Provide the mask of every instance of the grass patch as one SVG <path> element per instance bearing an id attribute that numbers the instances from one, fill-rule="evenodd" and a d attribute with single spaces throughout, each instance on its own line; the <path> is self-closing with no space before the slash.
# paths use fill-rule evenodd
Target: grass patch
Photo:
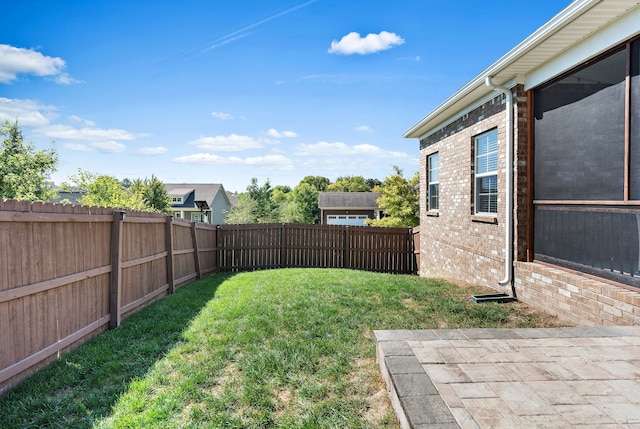
<path id="1" fill-rule="evenodd" d="M 0 398 L 0 427 L 25 428 L 37 427 L 58 428 L 194 428 L 209 427 L 242 428 L 291 427 L 398 428 L 376 362 L 372 329 L 403 329 L 560 326 L 554 319 L 531 310 L 523 304 L 472 304 L 470 295 L 489 292 L 485 289 L 456 286 L 447 282 L 416 277 L 330 269 L 289 269 L 236 274 L 221 274 L 197 281 L 127 319 L 122 325 L 64 356 Z"/>

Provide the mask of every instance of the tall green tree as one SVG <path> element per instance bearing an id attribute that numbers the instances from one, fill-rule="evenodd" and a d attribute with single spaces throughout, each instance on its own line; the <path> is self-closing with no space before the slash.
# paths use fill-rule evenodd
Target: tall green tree
<path id="1" fill-rule="evenodd" d="M 367 183 L 363 176 L 342 176 L 337 178 L 335 182 L 327 186 L 327 191 L 334 192 L 370 192 L 372 189 Z"/>
<path id="2" fill-rule="evenodd" d="M 291 200 L 291 194 L 292 190 L 290 186 L 284 185 L 276 185 L 273 189 L 270 197 L 274 204 L 279 205 L 283 203 Z"/>
<path id="3" fill-rule="evenodd" d="M 315 187 L 307 182 L 302 182 L 293 190 L 293 200 L 296 205 L 296 222 L 312 224 L 319 218 L 318 198 L 319 192 Z"/>
<path id="4" fill-rule="evenodd" d="M 369 179 L 365 179 L 365 183 L 372 191 L 376 186 L 380 186 L 382 183 L 379 179 L 371 178 L 367 178 Z"/>
<path id="5" fill-rule="evenodd" d="M 152 175 L 151 179 L 144 179 L 139 196 L 143 203 L 145 208 L 154 211 L 168 213 L 170 214 L 171 200 L 167 192 L 166 187 L 163 182 L 158 179 L 155 175 Z M 138 199 L 137 194 L 135 199 Z"/>
<path id="6" fill-rule="evenodd" d="M 0 198 L 36 201 L 45 201 L 53 197 L 55 193 L 47 183 L 51 173 L 56 171 L 58 160 L 58 155 L 55 148 L 38 151 L 32 143 L 24 143 L 21 127 L 20 129 L 17 119 L 15 122 L 4 121 L 0 133 L 2 137 L 2 145 L 0 149 Z"/>
<path id="7" fill-rule="evenodd" d="M 279 215 L 278 206 L 271 198 L 273 190 L 269 179 L 266 180 L 264 184 L 260 186 L 256 178 L 251 178 L 251 184 L 246 188 L 249 195 L 257 204 L 257 223 L 271 223 L 279 221 Z"/>
<path id="8" fill-rule="evenodd" d="M 84 205 L 108 207 L 146 211 L 163 212 L 168 213 L 171 203 L 164 184 L 158 178 L 153 175 L 151 179 L 135 179 L 126 183 L 112 176 L 92 173 L 87 171 L 79 170 L 78 174 L 69 177 L 70 183 L 65 181 L 62 185 L 63 189 L 77 188 L 83 195 L 78 201 Z"/>
<path id="9" fill-rule="evenodd" d="M 410 228 L 419 225 L 419 190 L 417 187 L 419 180 L 418 171 L 409 179 L 404 178 L 402 170 L 397 166 L 393 166 L 395 173 L 385 178 L 382 184 L 374 189 L 374 191 L 380 193 L 380 197 L 377 201 L 380 209 L 384 210 L 385 216 L 380 220 L 373 219 L 366 222 L 372 226 L 393 227 L 405 227 Z"/>
<path id="10" fill-rule="evenodd" d="M 249 193 L 242 193 L 237 195 L 237 203 L 235 206 L 231 207 L 225 218 L 225 222 L 229 224 L 249 224 L 258 223 L 259 210 L 258 203 L 255 199 L 253 199 Z"/>
<path id="11" fill-rule="evenodd" d="M 120 208 L 129 208 L 127 198 L 121 182 L 114 177 L 106 175 L 100 175 L 79 169 L 77 174 L 69 176 L 68 181 L 63 182 L 60 187 L 64 190 L 69 190 L 74 189 L 80 192 L 83 196 L 77 200 L 83 205 Z"/>
<path id="12" fill-rule="evenodd" d="M 326 191 L 331 182 L 328 178 L 321 176 L 306 176 L 300 181 L 299 185 L 305 183 L 306 183 L 314 187 L 318 192 L 322 192 Z"/>

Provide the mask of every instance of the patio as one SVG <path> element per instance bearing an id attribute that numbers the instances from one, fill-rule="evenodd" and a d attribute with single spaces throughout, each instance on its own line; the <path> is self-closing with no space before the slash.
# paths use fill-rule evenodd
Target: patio
<path id="1" fill-rule="evenodd" d="M 375 331 L 378 359 L 394 408 L 403 428 L 570 428 L 640 428 L 640 327 L 578 327 L 572 328 L 518 329 L 471 329 Z"/>

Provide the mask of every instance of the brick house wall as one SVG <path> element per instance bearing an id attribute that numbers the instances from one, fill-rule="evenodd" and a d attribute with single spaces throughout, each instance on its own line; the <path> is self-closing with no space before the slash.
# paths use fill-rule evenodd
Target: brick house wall
<path id="1" fill-rule="evenodd" d="M 505 120 L 506 116 L 504 95 L 497 96 L 422 139 L 420 143 L 420 260 L 419 275 L 426 277 L 445 278 L 494 288 L 498 292 L 511 294 L 511 287 L 501 287 L 498 282 L 504 277 L 505 211 L 504 181 L 506 177 Z M 528 130 L 527 93 L 520 84 L 513 88 L 514 104 L 514 284 L 518 299 L 556 316 L 563 320 L 580 325 L 640 325 L 640 294 L 637 289 L 543 263 L 527 262 L 527 208 L 531 197 L 527 194 L 528 186 L 527 157 L 529 141 Z M 498 157 L 498 210 L 496 217 L 473 215 L 473 137 L 496 128 L 499 142 Z M 427 156 L 439 152 L 440 164 L 439 191 L 439 208 L 437 212 L 428 211 Z"/>
<path id="2" fill-rule="evenodd" d="M 506 179 L 505 158 L 505 102 L 503 94 L 497 96 L 420 141 L 420 173 L 421 181 L 420 194 L 421 241 L 420 274 L 424 276 L 450 278 L 485 286 L 498 287 L 498 281 L 503 277 L 505 229 L 505 203 L 504 192 L 500 189 Z M 498 162 L 498 213 L 494 216 L 474 216 L 473 199 L 473 137 L 497 128 L 499 143 Z M 427 209 L 427 156 L 439 152 L 440 164 L 439 191 L 439 209 L 436 213 Z"/>

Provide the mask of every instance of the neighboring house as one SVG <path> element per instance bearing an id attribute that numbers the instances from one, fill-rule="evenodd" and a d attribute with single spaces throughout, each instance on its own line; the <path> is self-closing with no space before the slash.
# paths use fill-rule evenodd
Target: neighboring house
<path id="1" fill-rule="evenodd" d="M 238 203 L 238 201 L 237 194 L 232 193 L 234 192 L 227 191 L 227 196 L 232 207 L 236 206 Z"/>
<path id="2" fill-rule="evenodd" d="M 80 205 L 79 200 L 84 195 L 81 191 L 73 190 L 65 191 L 57 189 L 56 192 L 56 197 L 49 200 L 49 202 L 53 203 L 64 204 Z"/>
<path id="3" fill-rule="evenodd" d="M 372 192 L 320 192 L 318 199 L 318 206 L 320 210 L 320 224 L 349 225 L 354 225 L 365 226 L 365 219 L 380 219 L 382 211 L 378 208 L 377 199 L 380 198 L 380 194 Z"/>
<path id="4" fill-rule="evenodd" d="M 222 184 L 201 184 L 183 183 L 179 184 L 171 183 L 165 183 L 167 192 L 172 202 L 171 211 L 175 217 L 189 220 L 214 224 L 223 224 L 231 205 L 229 198 Z"/>
<path id="5" fill-rule="evenodd" d="M 509 296 L 514 290 L 519 300 L 541 307 L 565 320 L 581 324 L 627 325 L 640 323 L 640 8 L 638 0 L 577 0 L 477 76 L 406 132 L 404 137 L 420 139 L 421 220 L 420 231 L 420 275 L 448 278 L 490 287 Z"/>

